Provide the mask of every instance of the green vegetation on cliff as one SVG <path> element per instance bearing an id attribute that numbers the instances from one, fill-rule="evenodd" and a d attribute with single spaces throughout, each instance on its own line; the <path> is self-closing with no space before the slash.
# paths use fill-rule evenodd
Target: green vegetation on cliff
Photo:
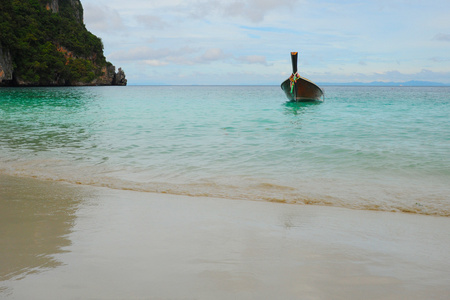
<path id="1" fill-rule="evenodd" d="M 80 0 L 0 0 L 0 46 L 7 50 L 11 53 L 14 71 L 15 82 L 21 82 L 25 85 L 58 85 L 87 84 L 93 82 L 103 75 L 102 68 L 112 65 L 105 58 L 103 54 L 103 45 L 101 39 L 97 37 L 86 29 L 82 21 L 83 11 Z M 53 11 L 51 6 L 57 4 L 57 11 Z"/>

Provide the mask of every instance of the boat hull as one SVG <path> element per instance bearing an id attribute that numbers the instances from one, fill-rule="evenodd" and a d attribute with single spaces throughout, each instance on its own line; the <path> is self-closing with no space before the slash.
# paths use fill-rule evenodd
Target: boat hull
<path id="1" fill-rule="evenodd" d="M 322 90 L 317 85 L 305 78 L 298 76 L 299 77 L 293 76 L 287 79 L 281 84 L 281 88 L 285 93 L 287 98 L 291 101 L 297 101 L 301 102 L 312 101 L 323 101 L 324 94 Z"/>

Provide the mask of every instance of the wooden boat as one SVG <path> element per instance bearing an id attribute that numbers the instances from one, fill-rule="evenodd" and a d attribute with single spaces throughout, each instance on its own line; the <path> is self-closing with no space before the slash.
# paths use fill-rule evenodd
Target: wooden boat
<path id="1" fill-rule="evenodd" d="M 291 52 L 292 67 L 293 69 L 292 75 L 281 84 L 281 88 L 285 93 L 287 98 L 291 101 L 323 101 L 324 97 L 323 91 L 316 84 L 309 80 L 300 76 L 297 71 L 297 58 L 298 52 Z"/>

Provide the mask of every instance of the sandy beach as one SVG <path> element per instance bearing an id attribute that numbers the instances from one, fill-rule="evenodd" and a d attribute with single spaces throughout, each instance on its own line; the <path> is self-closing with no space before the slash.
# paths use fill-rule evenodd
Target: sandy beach
<path id="1" fill-rule="evenodd" d="M 0 299 L 448 299 L 450 292 L 450 251 L 450 218 L 386 212 L 349 210 L 339 208 L 211 198 L 199 198 L 162 194 L 144 193 L 11 177 L 0 175 Z"/>

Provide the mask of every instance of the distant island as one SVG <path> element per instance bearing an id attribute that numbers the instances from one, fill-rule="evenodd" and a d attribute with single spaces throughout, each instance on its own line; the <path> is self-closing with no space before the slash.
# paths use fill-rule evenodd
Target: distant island
<path id="1" fill-rule="evenodd" d="M 389 82 L 375 81 L 373 82 L 366 83 L 362 82 L 358 82 L 338 83 L 333 83 L 327 82 L 317 83 L 320 85 L 344 86 L 390 86 L 395 87 L 406 86 L 410 87 L 415 86 L 450 86 L 449 84 L 440 83 L 438 82 L 422 81 L 418 81 L 396 82 Z"/>
<path id="2" fill-rule="evenodd" d="M 100 38 L 88 31 L 83 22 L 83 8 L 80 0 L 1 0 L 0 5 L 0 86 L 79 86 L 102 85 L 126 85 L 127 81 L 123 69 L 119 68 L 117 73 L 114 65 L 107 61 L 103 53 L 103 44 Z"/>

